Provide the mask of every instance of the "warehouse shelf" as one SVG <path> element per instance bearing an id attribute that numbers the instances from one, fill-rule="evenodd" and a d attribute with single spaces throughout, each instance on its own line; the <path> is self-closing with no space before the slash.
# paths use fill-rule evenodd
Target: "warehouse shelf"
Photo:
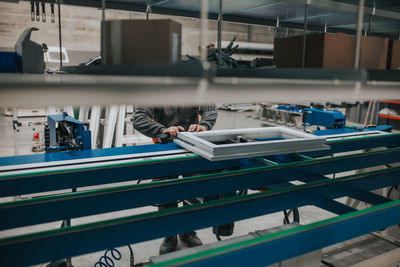
<path id="1" fill-rule="evenodd" d="M 383 114 L 379 114 L 379 117 L 383 118 L 396 120 L 400 120 L 400 116 L 387 115 Z"/>
<path id="2" fill-rule="evenodd" d="M 358 0 L 257 0 L 235 1 L 223 1 L 223 7 L 224 21 L 284 27 L 286 28 L 303 29 L 304 15 L 304 6 L 307 4 L 309 8 L 308 13 L 308 29 L 312 31 L 324 31 L 326 27 L 328 32 L 343 32 L 354 34 L 357 26 L 357 16 L 353 16 L 358 12 Z M 199 18 L 201 1 L 193 0 L 189 1 L 185 0 L 155 0 L 151 1 L 141 0 L 106 0 L 106 8 L 125 10 L 144 12 L 147 10 L 153 13 L 191 17 Z M 364 29 L 368 29 L 369 21 L 371 18 L 372 22 L 370 25 L 369 32 L 375 35 L 398 37 L 400 34 L 400 3 L 397 1 L 371 1 L 367 0 L 365 6 L 364 25 Z M 62 4 L 66 4 L 101 8 L 101 0 L 64 0 Z M 214 20 L 218 19 L 219 0 L 209 0 L 209 18 Z"/>
<path id="3" fill-rule="evenodd" d="M 382 100 L 379 102 L 385 103 L 396 104 L 400 104 L 400 101 L 392 100 Z"/>
<path id="4" fill-rule="evenodd" d="M 15 105 L 21 101 L 27 104 L 44 99 L 51 104 L 75 100 L 71 103 L 86 101 L 102 103 L 113 99 L 115 103 L 125 103 L 127 100 L 142 104 L 179 103 L 183 101 L 187 104 L 216 102 L 227 103 L 271 101 L 284 102 L 288 100 L 358 100 L 399 99 L 400 78 L 399 71 L 385 71 L 308 69 L 216 69 L 204 72 L 200 65 L 178 64 L 174 66 L 152 65 L 97 66 L 93 68 L 81 68 L 74 72 L 80 75 L 4 76 L 0 80 L 0 104 Z M 323 0 L 319 1 L 293 0 L 284 1 L 274 0 L 250 0 L 246 1 L 224 1 L 223 20 L 295 28 L 304 28 L 305 4 L 307 4 L 309 30 L 326 28 L 355 31 L 357 22 L 354 13 L 358 11 L 357 1 L 339 1 Z M 146 11 L 147 7 L 151 7 L 151 12 L 195 17 L 199 17 L 201 1 L 165 0 L 146 1 L 142 0 L 106 0 L 107 8 Z M 370 15 L 374 17 L 370 32 L 378 35 L 382 33 L 400 34 L 400 4 L 393 1 L 381 2 L 375 7 L 367 0 L 364 21 Z M 96 7 L 101 7 L 101 0 L 84 1 L 65 0 L 64 4 L 82 5 Z M 209 18 L 216 19 L 218 14 L 220 0 L 209 0 Z M 378 27 L 383 20 L 387 22 L 381 31 Z M 171 97 L 174 93 L 181 94 L 181 97 Z M 100 99 L 100 95 L 105 99 Z"/>
<path id="5" fill-rule="evenodd" d="M 97 75 L 64 75 L 0 74 L 0 106 L 41 105 L 57 105 L 72 104 L 76 105 L 93 104 L 135 104 L 162 105 L 183 103 L 187 105 L 205 103 L 241 103 L 264 102 L 311 101 L 360 100 L 400 99 L 400 82 L 389 82 L 329 79 L 321 79 L 255 78 L 225 77 L 214 77 L 209 80 L 202 77 L 137 76 Z"/>

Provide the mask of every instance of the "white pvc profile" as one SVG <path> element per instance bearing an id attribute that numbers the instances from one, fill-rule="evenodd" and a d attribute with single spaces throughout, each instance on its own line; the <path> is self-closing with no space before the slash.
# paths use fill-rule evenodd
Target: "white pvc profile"
<path id="1" fill-rule="evenodd" d="M 266 127 L 262 128 L 256 128 L 208 131 L 196 133 L 180 132 L 174 142 L 191 151 L 211 161 L 218 160 L 223 160 L 239 158 L 245 158 L 257 156 L 280 154 L 321 150 L 325 150 L 331 148 L 326 143 L 326 138 L 322 136 L 317 136 L 284 127 Z M 223 143 L 228 140 L 239 136 L 253 141 L 242 143 Z M 273 138 L 275 137 L 283 138 L 276 140 L 268 140 L 264 141 L 259 139 L 268 138 Z"/>

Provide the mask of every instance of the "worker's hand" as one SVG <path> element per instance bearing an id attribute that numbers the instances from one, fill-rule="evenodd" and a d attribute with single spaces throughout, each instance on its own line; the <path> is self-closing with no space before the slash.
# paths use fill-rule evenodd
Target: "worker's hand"
<path id="1" fill-rule="evenodd" d="M 188 131 L 191 132 L 196 132 L 205 131 L 207 130 L 206 127 L 205 127 L 201 125 L 195 124 L 191 124 Z"/>
<path id="2" fill-rule="evenodd" d="M 172 126 L 168 128 L 163 131 L 164 134 L 168 134 L 172 137 L 176 137 L 179 131 L 185 131 L 185 129 L 181 126 Z"/>

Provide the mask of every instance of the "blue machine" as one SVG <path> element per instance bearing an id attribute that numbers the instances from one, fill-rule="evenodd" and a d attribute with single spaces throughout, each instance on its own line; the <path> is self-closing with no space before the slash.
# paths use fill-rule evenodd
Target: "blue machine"
<path id="1" fill-rule="evenodd" d="M 375 126 L 363 127 L 351 126 L 353 127 L 346 126 L 346 116 L 342 112 L 334 110 L 325 110 L 313 108 L 307 108 L 303 110 L 303 124 L 306 126 L 322 126 L 327 129 L 313 131 L 313 134 L 318 136 L 338 134 L 355 133 L 360 132 L 373 131 L 377 131 L 392 132 L 392 126 L 386 125 L 379 125 Z"/>
<path id="2" fill-rule="evenodd" d="M 45 148 L 46 152 L 66 151 L 79 150 L 86 150 L 91 149 L 91 130 L 86 130 L 86 126 L 81 122 L 68 115 L 65 111 L 63 114 L 51 115 L 47 115 L 47 125 L 45 128 Z"/>
<path id="3" fill-rule="evenodd" d="M 278 104 L 277 109 L 282 110 L 290 111 L 295 112 L 301 112 L 301 110 L 298 106 L 294 105 L 287 106 L 285 105 L 279 105 Z"/>
<path id="4" fill-rule="evenodd" d="M 307 125 L 314 125 L 323 126 L 327 128 L 328 129 L 332 129 L 330 128 L 336 129 L 345 128 L 346 122 L 346 118 L 344 114 L 342 112 L 334 110 L 325 110 L 313 108 L 306 108 L 303 112 L 303 123 Z"/>

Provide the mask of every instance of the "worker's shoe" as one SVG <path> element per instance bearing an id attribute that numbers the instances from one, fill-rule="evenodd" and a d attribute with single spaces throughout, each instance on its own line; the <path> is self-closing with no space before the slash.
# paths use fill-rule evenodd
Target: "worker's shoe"
<path id="1" fill-rule="evenodd" d="M 177 249 L 178 241 L 176 234 L 175 236 L 165 237 L 160 247 L 159 253 L 160 255 L 172 252 L 176 250 Z"/>
<path id="2" fill-rule="evenodd" d="M 193 231 L 193 232 L 186 233 L 182 234 L 179 235 L 180 240 L 186 244 L 187 246 L 192 247 L 200 246 L 202 245 L 202 241 L 198 238 L 197 233 Z"/>

